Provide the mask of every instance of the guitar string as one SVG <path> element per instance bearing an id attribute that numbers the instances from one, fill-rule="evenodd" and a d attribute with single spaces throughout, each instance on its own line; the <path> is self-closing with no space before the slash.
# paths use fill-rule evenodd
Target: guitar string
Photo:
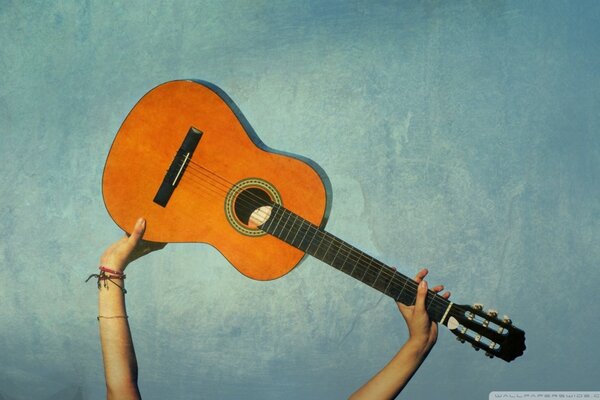
<path id="1" fill-rule="evenodd" d="M 337 242 L 338 251 L 338 255 L 342 249 L 346 246 L 346 258 L 344 264 L 346 263 L 348 259 L 352 260 L 356 262 L 364 255 L 370 258 L 371 260 L 376 262 L 375 266 L 379 268 L 378 270 L 373 270 L 372 266 L 372 262 L 369 262 L 369 265 L 365 267 L 362 278 L 356 278 L 366 284 L 365 279 L 369 273 L 372 274 L 377 274 L 375 279 L 370 286 L 374 287 L 375 284 L 383 272 L 383 276 L 388 278 L 388 282 L 394 281 L 394 279 L 397 275 L 397 278 L 394 283 L 398 283 L 397 279 L 404 279 L 399 282 L 403 284 L 403 288 L 398 295 L 398 297 L 402 296 L 403 292 L 406 288 L 407 283 L 410 289 L 414 291 L 418 284 L 409 278 L 399 273 L 393 269 L 384 264 L 380 262 L 374 258 L 359 250 L 352 247 L 348 247 L 348 244 L 333 236 L 329 234 L 330 238 L 326 236 L 324 238 L 329 240 L 329 248 L 333 243 Z M 430 290 L 428 294 L 431 294 L 431 300 L 429 304 L 428 303 L 428 308 L 432 306 L 439 306 L 440 301 L 445 310 L 451 302 L 436 293 Z M 192 163 L 195 164 L 191 167 L 196 170 L 203 169 L 215 176 L 228 183 L 231 183 L 226 179 L 213 172 L 209 170 L 203 166 L 196 163 Z M 356 250 L 363 254 L 358 254 L 359 258 L 352 258 L 348 256 L 353 255 Z M 294 228 L 290 227 L 286 236 L 286 240 L 290 232 L 289 230 Z M 283 209 L 287 211 L 286 212 L 290 213 L 290 210 Z M 322 233 L 323 231 L 317 229 L 317 231 Z M 229 189 L 227 186 L 223 189 Z M 290 214 L 295 216 L 297 215 L 292 213 Z M 355 277 L 351 272 L 351 276 Z M 260 199 L 255 196 L 257 200 Z M 343 269 L 339 269 L 343 272 Z M 297 235 L 300 231 L 295 234 Z M 213 179 L 217 184 L 218 183 Z M 320 240 L 323 241 L 323 238 Z M 256 206 L 255 204 L 252 206 Z M 223 183 L 220 184 L 224 185 Z"/>
<path id="2" fill-rule="evenodd" d="M 330 241 L 337 241 L 341 246 L 337 245 L 340 247 L 340 250 L 344 248 L 345 247 L 347 251 L 346 255 L 351 254 L 354 249 L 352 247 L 348 247 L 348 244 L 345 243 L 337 238 L 331 238 Z M 202 166 L 199 166 L 200 168 L 205 170 L 216 176 L 226 182 L 229 183 L 226 179 L 217 175 L 213 172 Z M 247 204 L 249 204 L 253 206 L 253 207 L 257 205 L 253 204 L 247 202 Z M 389 274 L 390 271 L 385 271 L 384 269 L 384 272 Z M 263 200 L 256 197 L 254 197 L 258 200 Z M 225 187 L 224 189 L 229 189 L 229 187 Z M 358 261 L 358 258 L 354 260 Z M 323 232 L 321 231 L 319 230 L 319 232 Z M 251 192 L 250 195 L 252 195 Z M 383 266 L 383 265 L 384 264 L 380 265 Z M 391 267 L 390 270 L 392 270 Z"/>
<path id="3" fill-rule="evenodd" d="M 329 237 L 326 234 L 321 240 L 320 246 L 325 238 L 329 241 L 329 248 L 332 244 L 337 242 L 338 254 L 346 255 L 346 258 L 343 264 L 350 260 L 358 262 L 363 255 L 368 256 L 371 260 L 365 268 L 362 278 L 356 278 L 364 282 L 368 274 L 376 274 L 375 279 L 370 286 L 374 287 L 380 276 L 388 278 L 388 282 L 391 283 L 390 281 L 403 284 L 403 288 L 398 295 L 398 297 L 402 296 L 402 292 L 406 289 L 406 285 L 413 290 L 419 285 L 409 278 L 403 276 L 398 272 L 363 252 L 348 246 L 348 244 L 333 236 Z M 438 307 L 440 302 L 444 310 L 447 308 L 450 302 L 446 299 L 431 290 L 430 289 L 431 299 L 428 308 L 434 306 Z M 192 169 L 198 172 L 204 170 L 226 182 L 230 183 L 224 178 L 207 169 L 207 168 L 196 163 L 193 163 Z M 215 189 L 220 190 L 231 189 L 226 187 L 221 189 L 216 186 L 212 185 L 212 191 L 216 194 L 222 194 L 213 190 Z M 200 179 L 209 178 L 204 173 L 202 177 L 196 174 L 190 174 Z M 293 231 L 293 227 L 287 227 L 287 233 L 286 238 Z M 359 258 L 349 257 L 354 256 L 356 251 L 358 251 L 363 254 L 358 254 Z M 379 268 L 375 271 L 372 267 L 372 261 L 375 261 L 375 266 Z M 288 209 L 281 208 L 292 215 L 296 216 L 296 214 L 291 213 Z M 225 183 L 218 182 L 214 179 L 210 179 L 214 182 L 223 185 Z M 318 232 L 322 234 L 323 231 L 316 229 L 314 233 Z M 255 206 L 257 205 L 249 202 L 245 202 L 250 205 Z M 302 233 L 301 229 L 302 227 L 295 234 Z M 208 184 L 212 183 L 205 179 L 204 179 Z M 337 268 L 343 272 L 343 268 Z M 254 197 L 258 200 L 262 200 L 255 196 Z M 403 279 L 399 283 L 398 279 Z M 345 249 L 345 253 L 341 251 Z M 305 234 L 309 232 L 306 230 Z M 351 273 L 350 275 L 354 277 Z"/>
<path id="4" fill-rule="evenodd" d="M 466 309 L 450 302 L 432 290 L 428 290 L 428 295 L 431 295 L 432 300 L 427 308 L 436 307 L 440 311 L 445 311 L 450 304 L 453 304 L 449 311 L 448 316 L 463 317 L 467 311 Z M 390 281 L 388 284 L 396 278 L 400 279 L 404 279 L 404 286 L 408 283 L 409 284 L 414 286 L 418 286 L 415 281 L 405 276 L 374 258 L 361 251 L 357 249 L 355 250 L 359 252 L 366 255 L 379 266 L 380 270 L 379 274 L 383 271 L 388 277 L 391 276 Z M 210 184 L 210 180 L 216 183 L 219 183 L 225 187 L 220 189 L 216 186 L 212 184 L 212 189 L 218 189 L 218 193 L 212 190 L 212 193 L 219 195 L 219 200 L 222 194 L 230 189 L 226 184 L 218 182 L 213 178 L 211 178 L 203 174 L 203 177 L 199 177 L 198 175 L 194 175 L 198 178 L 199 184 L 203 180 Z M 330 240 L 330 245 L 337 240 L 341 245 L 337 252 L 341 251 L 342 247 L 347 247 L 347 244 L 330 234 L 324 231 L 320 230 L 314 226 L 311 226 L 309 222 L 303 219 L 304 223 L 308 224 L 308 229 L 312 228 L 317 233 L 323 234 L 326 239 L 327 235 L 332 236 Z M 232 185 L 226 178 L 220 176 L 212 171 L 197 163 L 192 163 L 195 164 L 191 167 L 197 171 L 202 172 L 201 170 L 204 170 L 218 178 Z M 364 279 L 367 273 L 371 270 L 370 265 L 372 263 L 369 263 L 361 280 L 365 284 Z M 283 207 L 282 206 L 281 209 L 297 218 L 300 217 Z M 347 255 L 352 254 L 353 247 L 348 247 L 350 249 Z M 406 287 L 403 287 L 398 295 L 399 298 Z M 371 286 L 375 289 L 374 285 L 379 277 L 377 277 Z M 355 262 L 359 260 L 361 255 L 359 253 L 359 258 L 354 260 Z M 257 199 L 262 201 L 263 200 L 255 196 L 253 196 Z M 510 327 L 502 327 L 508 330 Z M 284 222 L 284 228 L 287 223 L 287 219 L 285 224 Z M 209 180 L 203 178 L 205 178 L 211 179 Z M 343 272 L 343 269 L 339 269 Z M 290 231 L 286 236 L 289 235 Z M 253 193 L 248 193 L 251 195 Z M 290 216 L 288 216 L 289 221 Z M 389 294 L 384 292 L 382 293 Z M 383 290 L 387 290 L 387 288 Z M 394 299 L 398 299 L 394 297 Z M 438 307 L 442 307 L 441 309 Z"/>
<path id="5" fill-rule="evenodd" d="M 348 245 L 342 241 L 334 237 L 330 238 L 326 238 L 330 244 L 337 242 L 337 247 L 339 247 L 339 251 L 345 250 L 347 252 L 341 254 L 346 256 L 353 255 L 354 252 L 352 247 L 348 247 Z M 380 271 L 373 271 L 373 269 L 368 267 L 366 267 L 366 269 L 365 273 L 363 277 L 363 281 L 368 272 L 375 273 Z M 390 271 L 387 271 L 383 269 L 381 271 L 389 276 L 391 271 L 393 271 L 390 267 Z M 257 205 L 249 202 L 245 202 L 248 204 L 252 205 L 252 209 L 253 208 Z M 213 188 L 219 190 L 219 188 L 213 185 Z M 289 236 L 289 227 L 287 227 L 288 233 Z M 316 230 L 319 232 L 323 232 L 324 231 Z M 355 259 L 353 260 L 357 261 L 360 259 Z M 215 192 L 216 194 L 220 194 L 221 193 Z M 300 234 L 304 231 L 299 231 Z M 349 259 L 352 260 L 352 258 Z"/>
<path id="6" fill-rule="evenodd" d="M 399 273 L 393 269 L 382 263 L 376 259 L 367 255 L 370 258 L 375 261 L 377 265 L 380 269 L 379 274 L 383 271 L 386 276 L 391 276 L 390 280 L 394 280 L 397 274 L 399 279 L 403 279 L 407 282 L 400 282 L 405 284 L 407 283 L 413 286 L 417 285 L 415 281 Z M 431 290 L 427 293 L 432 295 L 432 300 L 429 306 L 433 305 L 435 301 L 443 303 L 443 307 L 447 307 L 450 303 L 449 301 Z M 336 240 L 339 243 L 338 246 L 339 247 L 338 252 L 344 247 L 349 247 L 349 252 L 345 254 L 352 254 L 353 248 L 347 246 L 349 245 L 337 238 L 330 234 L 328 234 L 331 238 L 329 243 L 330 247 Z M 198 170 L 200 169 L 204 170 L 218 178 L 232 185 L 227 179 L 222 177 L 206 168 L 205 167 L 190 160 L 193 165 L 192 168 L 197 167 L 194 169 Z M 456 307 L 456 313 L 453 306 L 448 315 L 463 316 L 467 310 L 454 304 L 452 305 Z M 364 279 L 368 273 L 372 271 L 369 264 L 366 268 L 362 279 L 358 279 L 364 282 Z M 299 216 L 284 208 L 282 209 L 284 210 L 297 218 Z M 225 185 L 225 188 L 221 190 L 228 190 L 231 188 L 221 182 L 221 185 Z M 322 234 L 327 234 L 327 232 L 316 229 Z M 353 259 L 355 262 L 359 260 L 361 255 L 359 254 L 359 259 Z M 403 288 L 398 296 L 402 295 Z M 215 179 L 211 179 L 217 183 L 219 183 Z M 214 184 L 213 187 L 218 189 Z M 260 199 L 254 195 L 256 199 Z M 415 290 L 414 286 L 411 290 Z M 366 253 L 362 252 L 361 253 L 366 255 Z M 361 250 L 356 249 L 357 252 Z M 374 284 L 378 278 L 373 282 Z M 253 193 L 248 193 L 251 195 Z M 210 177 L 206 177 L 210 179 Z M 287 224 L 287 222 L 283 225 Z"/>
<path id="7" fill-rule="evenodd" d="M 370 286 L 374 287 L 374 286 L 383 271 L 383 277 L 387 277 L 389 283 L 393 282 L 397 284 L 399 279 L 404 286 L 400 293 L 396 296 L 401 297 L 408 283 L 408 287 L 414 291 L 418 285 L 415 281 L 403 275 L 372 257 L 366 255 L 377 263 L 375 264 L 380 270 L 374 271 L 371 267 L 371 263 L 366 267 L 362 278 L 358 279 L 365 283 L 364 280 L 368 273 L 373 274 L 377 273 L 377 277 Z M 349 246 L 342 241 L 334 237 L 329 238 L 325 235 L 325 239 L 329 239 L 329 246 L 330 246 L 337 241 L 338 253 L 346 246 L 346 253 L 347 259 L 357 262 L 364 253 L 359 254 L 359 258 L 349 257 L 349 255 L 354 255 L 353 248 Z M 439 307 L 443 307 L 444 312 L 451 302 L 434 292 L 430 290 L 428 293 L 431 295 L 431 300 L 428 307 L 436 306 Z M 197 171 L 204 170 L 219 178 L 225 182 L 230 183 L 227 179 L 222 177 L 203 166 L 196 163 L 192 167 Z M 457 312 L 453 309 L 450 310 L 449 315 L 456 315 L 454 316 L 464 315 L 465 310 L 456 306 Z M 213 179 L 211 180 L 225 186 L 222 190 L 231 189 L 224 184 Z M 320 230 L 317 229 L 318 232 L 325 232 Z M 344 273 L 343 269 L 340 270 Z M 203 176 L 207 176 L 204 173 Z M 360 251 L 357 248 L 356 251 Z M 288 232 L 287 237 L 290 232 Z M 351 273 L 350 275 L 354 277 Z"/>

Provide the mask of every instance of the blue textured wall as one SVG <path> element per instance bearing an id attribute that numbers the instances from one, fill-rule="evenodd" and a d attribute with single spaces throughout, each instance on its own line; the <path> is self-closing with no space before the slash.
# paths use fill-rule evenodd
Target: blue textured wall
<path id="1" fill-rule="evenodd" d="M 511 364 L 489 359 L 456 342 L 453 335 L 443 330 L 436 348 L 406 390 L 404 398 L 485 399 L 491 390 L 598 390 L 600 325 L 598 321 L 600 157 L 600 3 L 593 1 L 313 1 L 182 2 L 88 1 L 29 2 L 4 0 L 0 2 L 0 232 L 0 399 L 95 399 L 103 396 L 103 378 L 96 320 L 96 289 L 82 280 L 95 270 L 102 249 L 121 235 L 103 208 L 100 183 L 104 160 L 119 124 L 138 99 L 155 84 L 178 78 L 198 78 L 214 82 L 231 95 L 267 146 L 313 158 L 328 172 L 334 191 L 329 230 L 412 275 L 421 265 L 430 267 L 432 283 L 445 282 L 459 303 L 479 301 L 507 313 L 527 332 L 527 353 Z M 140 387 L 146 399 L 333 399 L 347 396 L 387 361 L 407 337 L 405 325 L 391 300 L 312 259 L 278 281 L 263 283 L 245 279 L 208 245 L 172 245 L 130 267 L 128 305 L 140 368 Z"/>

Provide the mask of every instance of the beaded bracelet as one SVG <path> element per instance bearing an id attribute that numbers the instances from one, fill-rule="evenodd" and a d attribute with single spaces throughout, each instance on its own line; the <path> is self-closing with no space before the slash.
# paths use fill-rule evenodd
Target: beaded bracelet
<path id="1" fill-rule="evenodd" d="M 127 292 L 125 288 L 112 280 L 114 279 L 125 279 L 125 274 L 123 274 L 116 276 L 111 275 L 107 275 L 105 271 L 101 269 L 101 272 L 98 274 L 92 274 L 84 281 L 87 282 L 93 277 L 97 278 L 97 285 L 100 290 L 102 286 L 101 281 L 104 281 L 103 288 L 110 289 L 106 281 L 109 281 L 116 286 L 121 290 L 123 294 L 126 294 Z"/>
<path id="2" fill-rule="evenodd" d="M 121 271 L 116 271 L 104 266 L 100 266 L 99 269 L 100 271 L 108 273 L 115 275 L 122 276 L 124 277 L 126 275 Z"/>

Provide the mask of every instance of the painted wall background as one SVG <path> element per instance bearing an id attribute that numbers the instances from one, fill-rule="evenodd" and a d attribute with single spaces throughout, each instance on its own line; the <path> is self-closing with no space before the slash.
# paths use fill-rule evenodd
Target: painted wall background
<path id="1" fill-rule="evenodd" d="M 456 342 L 453 335 L 443 330 L 435 349 L 404 392 L 403 398 L 487 399 L 491 390 L 598 390 L 600 325 L 598 321 L 600 157 L 600 3 L 592 1 L 375 1 L 253 1 L 232 2 L 4 1 L 0 1 L 0 206 L 0 399 L 94 399 L 104 397 L 94 284 L 82 282 L 96 268 L 100 252 L 121 235 L 104 210 L 100 187 L 103 162 L 119 125 L 136 101 L 153 86 L 171 79 L 196 78 L 215 82 L 235 100 L 266 145 L 312 158 L 327 171 L 334 191 L 329 230 L 412 276 L 423 265 L 431 269 L 431 283 L 445 283 L 459 303 L 481 302 L 509 315 L 528 334 L 526 355 L 511 364 L 489 359 Z M 391 358 L 408 335 L 393 301 L 311 258 L 279 281 L 264 283 L 245 279 L 213 249 L 205 245 L 176 244 L 129 267 L 127 306 L 139 361 L 141 391 L 146 399 L 344 399 Z"/>

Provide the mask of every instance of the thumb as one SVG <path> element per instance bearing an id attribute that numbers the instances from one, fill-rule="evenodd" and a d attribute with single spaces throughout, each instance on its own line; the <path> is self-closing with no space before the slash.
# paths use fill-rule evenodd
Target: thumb
<path id="1" fill-rule="evenodd" d="M 146 225 L 145 221 L 143 218 L 139 218 L 136 222 L 136 223 L 132 232 L 127 241 L 128 246 L 132 249 L 137 245 L 142 238 L 144 234 Z"/>
<path id="2" fill-rule="evenodd" d="M 415 310 L 421 312 L 425 311 L 425 301 L 427 294 L 427 282 L 424 280 L 422 280 L 419 285 L 418 287 L 415 305 Z"/>

